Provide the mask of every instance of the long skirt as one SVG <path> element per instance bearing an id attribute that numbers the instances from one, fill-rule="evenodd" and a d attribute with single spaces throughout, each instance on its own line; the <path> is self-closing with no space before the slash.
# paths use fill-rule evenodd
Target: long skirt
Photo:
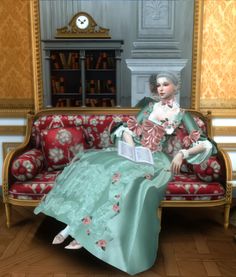
<path id="1" fill-rule="evenodd" d="M 57 178 L 55 186 L 35 210 L 36 215 L 41 212 L 54 218 L 70 226 L 70 235 L 75 239 L 82 244 L 84 248 L 100 259 L 113 266 L 131 275 L 144 271 L 151 267 L 155 263 L 158 247 L 158 237 L 160 229 L 160 223 L 157 217 L 157 209 L 165 193 L 167 184 L 171 177 L 169 169 L 170 165 L 169 159 L 164 153 L 160 152 L 154 154 L 155 166 L 133 162 L 118 155 L 117 150 L 110 148 L 111 149 L 84 152 L 80 154 L 80 159 L 67 166 Z"/>

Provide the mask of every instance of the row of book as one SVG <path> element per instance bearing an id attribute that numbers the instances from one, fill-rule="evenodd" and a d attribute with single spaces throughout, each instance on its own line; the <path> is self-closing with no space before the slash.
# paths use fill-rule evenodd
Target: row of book
<path id="1" fill-rule="evenodd" d="M 85 85 L 85 89 L 87 93 L 95 94 L 96 93 L 108 93 L 115 94 L 116 92 L 115 84 L 114 84 L 113 80 L 107 79 L 109 80 L 86 80 Z M 58 77 L 54 76 L 52 76 L 51 79 L 52 92 L 53 94 L 60 93 L 65 93 L 69 86 L 68 86 L 66 90 L 65 79 L 63 76 Z M 81 81 L 76 92 L 82 93 L 82 88 Z"/>
<path id="2" fill-rule="evenodd" d="M 80 69 L 81 65 L 80 64 L 80 54 L 77 52 L 67 52 L 69 53 L 61 52 L 53 52 L 51 55 L 51 61 L 52 69 Z M 97 53 L 95 52 L 86 54 L 85 59 L 85 69 L 115 69 L 115 58 L 106 52 L 104 51 L 102 52 Z"/>
<path id="3" fill-rule="evenodd" d="M 115 99 L 105 98 L 98 99 L 92 98 L 86 98 L 85 103 L 86 106 L 89 107 L 114 107 L 115 105 Z M 55 107 L 78 107 L 82 106 L 82 101 L 80 100 L 71 99 L 65 98 L 62 98 L 58 99 L 55 105 Z"/>

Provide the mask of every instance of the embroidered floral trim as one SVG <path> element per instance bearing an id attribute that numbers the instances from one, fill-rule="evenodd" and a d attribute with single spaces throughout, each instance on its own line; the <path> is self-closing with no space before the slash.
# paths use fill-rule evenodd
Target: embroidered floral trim
<path id="1" fill-rule="evenodd" d="M 120 209 L 119 202 L 116 202 L 118 203 L 114 204 L 112 208 L 114 212 L 115 211 L 117 213 L 121 212 L 120 211 Z"/>
<path id="2" fill-rule="evenodd" d="M 147 174 L 143 177 L 148 180 L 152 180 L 153 176 L 151 174 Z"/>
<path id="3" fill-rule="evenodd" d="M 89 229 L 87 229 L 86 232 L 87 235 L 89 236 L 91 233 Z"/>
<path id="4" fill-rule="evenodd" d="M 121 174 L 118 172 L 116 172 L 112 177 L 112 182 L 113 184 L 119 181 L 121 177 Z"/>
<path id="5" fill-rule="evenodd" d="M 85 217 L 81 220 L 84 225 L 89 225 L 92 221 L 92 216 L 87 216 Z"/>
<path id="6" fill-rule="evenodd" d="M 198 141 L 198 140 L 200 137 L 200 133 L 199 131 L 193 130 L 188 136 L 184 137 L 183 141 L 183 145 L 187 148 L 188 147 L 194 142 Z"/>
<path id="7" fill-rule="evenodd" d="M 96 243 L 101 249 L 105 251 L 107 245 L 107 241 L 105 240 L 98 240 Z"/>

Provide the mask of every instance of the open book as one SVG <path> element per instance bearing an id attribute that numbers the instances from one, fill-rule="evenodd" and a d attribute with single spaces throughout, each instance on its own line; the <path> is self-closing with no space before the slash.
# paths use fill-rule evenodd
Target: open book
<path id="1" fill-rule="evenodd" d="M 142 146 L 132 146 L 129 144 L 125 142 L 120 140 L 119 142 L 118 140 L 118 153 L 119 155 L 124 157 L 135 162 L 142 163 L 147 163 L 153 165 L 154 165 L 154 162 L 152 154 L 150 149 Z"/>

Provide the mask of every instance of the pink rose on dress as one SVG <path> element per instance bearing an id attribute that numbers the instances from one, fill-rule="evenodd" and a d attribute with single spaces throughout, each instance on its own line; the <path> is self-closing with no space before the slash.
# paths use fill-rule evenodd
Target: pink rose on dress
<path id="1" fill-rule="evenodd" d="M 92 217 L 91 216 L 87 216 L 83 218 L 82 221 L 83 224 L 86 225 L 90 224 L 92 220 Z"/>
<path id="2" fill-rule="evenodd" d="M 140 136 L 142 133 L 142 126 L 137 122 L 136 118 L 130 118 L 127 122 L 128 128 L 132 131 L 138 136 Z"/>
<path id="3" fill-rule="evenodd" d="M 120 211 L 119 202 L 115 204 L 114 204 L 112 208 L 114 212 L 115 211 L 117 213 L 121 212 Z"/>
<path id="4" fill-rule="evenodd" d="M 150 174 L 146 174 L 145 177 L 147 180 L 152 180 L 152 177 L 154 177 Z"/>
<path id="5" fill-rule="evenodd" d="M 116 172 L 112 177 L 112 182 L 113 184 L 119 181 L 121 177 L 121 174 L 118 172 Z"/>
<path id="6" fill-rule="evenodd" d="M 86 232 L 87 235 L 91 235 L 89 234 L 91 233 L 89 229 L 87 229 Z"/>
<path id="7" fill-rule="evenodd" d="M 105 249 L 107 245 L 107 241 L 105 240 L 98 240 L 96 243 L 102 250 L 106 250 Z"/>

